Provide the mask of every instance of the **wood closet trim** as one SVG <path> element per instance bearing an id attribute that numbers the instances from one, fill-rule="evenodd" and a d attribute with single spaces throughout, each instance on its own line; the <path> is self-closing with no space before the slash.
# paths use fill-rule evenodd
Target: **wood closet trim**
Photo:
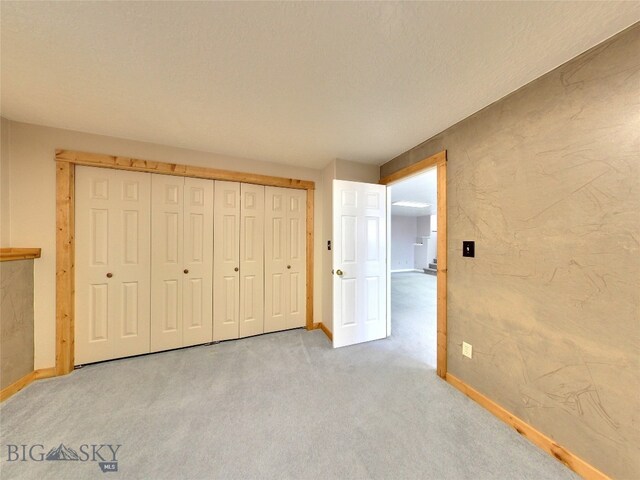
<path id="1" fill-rule="evenodd" d="M 447 374 L 447 167 L 447 152 L 444 150 L 378 180 L 380 184 L 389 185 L 407 178 L 421 173 L 430 168 L 437 167 L 437 225 L 438 229 L 437 246 L 438 261 L 437 266 L 437 375 L 444 379 Z"/>
<path id="2" fill-rule="evenodd" d="M 310 190 L 315 189 L 315 182 L 311 181 L 241 172 L 179 164 L 161 162 L 125 157 L 57 149 L 56 154 L 56 162 L 66 162 L 79 165 L 137 171 L 217 180 L 231 181 L 261 185 Z"/>
<path id="3" fill-rule="evenodd" d="M 315 182 L 311 181 L 241 172 L 145 160 L 127 157 L 57 149 L 55 152 L 56 172 L 56 356 L 55 375 L 65 375 L 74 370 L 74 326 L 75 280 L 74 270 L 75 254 L 75 226 L 74 221 L 75 201 L 74 182 L 76 165 L 87 166 L 217 180 L 221 180 L 270 186 L 307 190 L 306 203 L 307 220 L 306 225 L 306 329 L 313 330 L 314 276 L 313 246 L 314 238 L 314 198 Z"/>
<path id="4" fill-rule="evenodd" d="M 314 330 L 313 306 L 314 300 L 314 276 L 313 278 L 314 263 L 314 189 L 308 189 L 306 200 L 306 330 Z"/>
<path id="5" fill-rule="evenodd" d="M 74 368 L 74 324 L 75 276 L 74 272 L 75 258 L 75 164 L 57 161 L 56 170 L 56 342 L 55 365 L 56 375 L 63 375 L 71 372 Z"/>

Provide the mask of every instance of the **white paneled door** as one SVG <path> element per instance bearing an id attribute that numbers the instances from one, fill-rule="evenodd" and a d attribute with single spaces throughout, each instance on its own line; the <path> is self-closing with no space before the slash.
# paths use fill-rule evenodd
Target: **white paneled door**
<path id="1" fill-rule="evenodd" d="M 334 265 L 333 286 L 333 347 L 340 347 L 387 337 L 387 321 L 386 226 L 386 187 L 381 185 L 335 180 L 333 184 L 333 224 L 334 240 L 333 261 Z"/>
<path id="2" fill-rule="evenodd" d="M 239 338 L 240 262 L 240 182 L 215 181 L 214 220 L 214 309 L 213 340 L 218 341 Z"/>
<path id="3" fill-rule="evenodd" d="M 218 341 L 245 337 L 264 333 L 264 205 L 265 187 L 261 186 L 234 182 L 216 181 L 216 190 L 214 218 L 215 250 L 214 257 L 214 317 L 213 340 Z"/>
<path id="4" fill-rule="evenodd" d="M 264 204 L 265 186 L 241 184 L 240 247 L 240 297 L 239 320 L 239 337 L 245 337 L 264 333 Z"/>
<path id="5" fill-rule="evenodd" d="M 76 280 L 75 331 L 75 364 L 82 364 L 145 353 L 149 353 L 150 300 L 150 176 L 145 173 L 77 166 L 76 170 L 75 203 L 75 234 L 76 238 L 75 263 Z"/>
<path id="6" fill-rule="evenodd" d="M 305 326 L 306 322 L 306 200 L 307 192 L 302 190 L 287 189 L 286 200 L 287 215 L 286 240 L 286 252 L 288 256 L 287 260 L 286 271 L 288 275 L 288 295 L 286 328 L 296 328 Z"/>
<path id="7" fill-rule="evenodd" d="M 156 174 L 151 174 L 152 221 L 153 241 L 152 247 L 151 290 L 151 351 L 159 351 L 211 341 L 212 323 L 212 313 L 213 201 L 213 181 Z"/>
<path id="8" fill-rule="evenodd" d="M 210 180 L 190 178 L 185 178 L 184 192 L 183 283 L 183 346 L 195 345 L 210 342 L 212 339 L 213 315 L 213 212 L 214 182 Z"/>
<path id="9" fill-rule="evenodd" d="M 305 300 L 306 274 L 305 262 L 306 256 L 306 191 L 302 190 L 274 187 L 265 187 L 265 313 L 264 332 L 270 332 L 304 326 L 306 321 L 306 304 Z"/>
<path id="10" fill-rule="evenodd" d="M 183 286 L 182 281 L 183 257 L 184 177 L 152 174 L 152 221 L 153 241 L 152 250 L 151 313 L 152 317 L 151 334 L 151 352 L 181 347 L 182 343 L 182 304 Z"/>

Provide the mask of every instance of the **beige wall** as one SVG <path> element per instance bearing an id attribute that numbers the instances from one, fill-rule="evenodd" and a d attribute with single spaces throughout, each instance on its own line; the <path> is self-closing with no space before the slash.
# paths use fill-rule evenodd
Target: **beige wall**
<path id="1" fill-rule="evenodd" d="M 332 183 L 336 176 L 336 161 L 334 160 L 323 169 L 323 195 L 325 199 L 324 207 L 323 226 L 323 243 L 322 247 L 323 257 L 323 271 L 328 273 L 323 276 L 323 316 L 322 321 L 329 330 L 333 332 L 333 279 L 331 274 L 333 258 L 332 254 L 333 250 L 329 251 L 327 248 L 327 242 L 331 240 L 333 244 L 332 203 Z"/>
<path id="2" fill-rule="evenodd" d="M 35 369 L 51 367 L 55 364 L 55 173 L 54 150 L 58 148 L 128 156 L 152 160 L 218 168 L 316 181 L 315 202 L 315 265 L 322 265 L 321 254 L 323 208 L 321 171 L 278 164 L 227 157 L 213 154 L 77 132 L 12 122 L 8 122 L 10 129 L 10 163 L 11 173 L 10 196 L 10 234 L 12 246 L 42 248 L 42 257 L 35 263 L 34 282 L 35 300 L 34 304 L 35 326 Z M 322 315 L 322 268 L 316 268 L 314 279 L 316 287 L 314 294 L 314 313 L 318 322 Z"/>
<path id="3" fill-rule="evenodd" d="M 640 25 L 635 26 L 380 167 L 382 177 L 445 148 L 448 152 L 448 370 L 610 476 L 621 479 L 640 478 L 640 250 Z M 476 240 L 476 259 L 461 258 L 461 240 Z M 461 356 L 462 340 L 473 344 L 473 360 Z"/>
<path id="4" fill-rule="evenodd" d="M 33 260 L 0 261 L 0 390 L 34 371 L 34 325 L 33 302 Z"/>

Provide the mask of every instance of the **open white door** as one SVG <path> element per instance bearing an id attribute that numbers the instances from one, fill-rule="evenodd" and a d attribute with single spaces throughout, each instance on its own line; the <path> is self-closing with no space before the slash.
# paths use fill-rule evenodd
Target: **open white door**
<path id="1" fill-rule="evenodd" d="M 381 185 L 337 180 L 333 180 L 333 261 L 334 265 L 333 286 L 333 347 L 341 347 L 387 337 L 387 279 L 386 264 L 387 242 L 386 187 Z"/>

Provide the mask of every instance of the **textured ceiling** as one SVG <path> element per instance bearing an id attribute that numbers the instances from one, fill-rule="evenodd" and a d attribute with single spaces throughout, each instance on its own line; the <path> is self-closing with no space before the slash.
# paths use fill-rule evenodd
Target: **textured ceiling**
<path id="1" fill-rule="evenodd" d="M 263 2 L 1 2 L 1 113 L 10 119 L 231 155 L 320 168 L 336 157 L 379 165 L 632 24 L 640 18 L 640 2 L 407 2 L 403 3 Z"/>

